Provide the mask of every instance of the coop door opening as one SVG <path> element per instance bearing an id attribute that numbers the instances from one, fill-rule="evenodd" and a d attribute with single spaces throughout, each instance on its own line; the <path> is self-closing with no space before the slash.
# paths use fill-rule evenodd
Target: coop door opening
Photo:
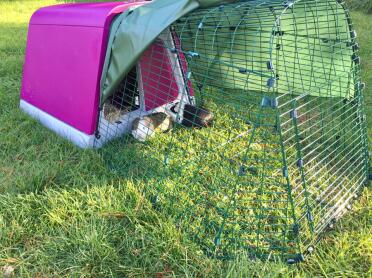
<path id="1" fill-rule="evenodd" d="M 137 73 L 137 68 L 135 65 L 121 82 L 117 88 L 114 94 L 108 98 L 104 104 L 103 109 L 103 115 L 106 120 L 112 123 L 118 122 L 120 118 L 125 115 L 140 108 L 140 96 L 138 88 Z"/>

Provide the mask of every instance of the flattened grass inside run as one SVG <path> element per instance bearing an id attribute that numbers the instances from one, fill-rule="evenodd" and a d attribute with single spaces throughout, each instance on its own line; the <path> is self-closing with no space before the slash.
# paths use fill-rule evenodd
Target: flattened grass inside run
<path id="1" fill-rule="evenodd" d="M 26 1 L 1 1 L 0 8 L 0 131 L 2 135 L 0 146 L 0 267 L 12 265 L 19 276 L 72 276 L 153 276 L 157 275 L 198 276 L 310 276 L 336 276 L 359 277 L 372 275 L 370 268 L 372 249 L 370 240 L 371 228 L 369 224 L 371 217 L 369 210 L 371 203 L 369 189 L 365 189 L 362 198 L 353 211 L 336 226 L 336 230 L 326 235 L 313 256 L 308 257 L 305 263 L 293 267 L 280 263 L 253 262 L 244 257 L 228 262 L 213 260 L 205 256 L 198 246 L 189 241 L 176 228 L 168 216 L 154 210 L 148 199 L 143 196 L 143 189 L 124 176 L 117 167 L 113 168 L 107 163 L 107 157 L 116 156 L 114 147 L 109 147 L 104 151 L 80 150 L 52 133 L 19 111 L 18 107 L 23 58 L 29 17 L 38 7 L 57 3 L 51 0 Z M 353 17 L 358 32 L 364 71 L 363 78 L 368 85 L 365 92 L 368 117 L 372 118 L 372 35 L 372 16 L 354 12 Z M 368 131 L 370 143 L 372 138 L 372 124 L 370 120 Z"/>

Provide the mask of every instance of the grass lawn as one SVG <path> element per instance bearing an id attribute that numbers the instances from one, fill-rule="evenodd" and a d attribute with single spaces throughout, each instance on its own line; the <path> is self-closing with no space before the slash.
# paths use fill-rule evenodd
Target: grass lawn
<path id="1" fill-rule="evenodd" d="M 151 203 L 143 194 L 145 183 L 140 186 L 115 168 L 111 167 L 106 161 L 116 159 L 118 163 L 123 160 L 111 145 L 100 151 L 79 149 L 55 135 L 21 112 L 18 107 L 20 86 L 28 21 L 33 11 L 39 7 L 58 2 L 51 0 L 32 0 L 28 1 L 0 1 L 0 133 L 3 137 L 0 141 L 0 270 L 12 266 L 16 275 L 36 277 L 67 276 L 104 276 L 133 277 L 195 276 L 248 277 L 252 276 L 273 277 L 312 277 L 316 276 L 333 277 L 372 277 L 371 209 L 371 194 L 369 188 L 365 188 L 361 198 L 351 213 L 347 214 L 316 248 L 316 252 L 303 263 L 295 266 L 289 266 L 280 262 L 253 262 L 243 256 L 228 262 L 211 259 L 177 230 L 174 224 L 167 216 L 154 209 Z M 372 16 L 353 11 L 352 15 L 361 47 L 363 78 L 367 85 L 365 92 L 368 122 L 368 139 L 372 147 Z"/>

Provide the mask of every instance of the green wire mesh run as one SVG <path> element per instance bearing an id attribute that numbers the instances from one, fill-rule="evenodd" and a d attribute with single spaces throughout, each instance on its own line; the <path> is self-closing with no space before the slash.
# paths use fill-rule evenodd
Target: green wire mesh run
<path id="1" fill-rule="evenodd" d="M 105 105 L 99 122 L 108 133 L 122 132 L 118 126 L 124 123 L 131 131 L 138 127 L 138 119 L 148 121 L 146 135 L 140 143 L 128 133 L 102 150 L 103 156 L 112 171 L 142 184 L 154 208 L 172 218 L 179 229 L 186 234 L 206 253 L 219 258 L 231 258 L 240 253 L 245 253 L 252 257 L 267 258 L 279 257 L 291 263 L 301 261 L 304 254 L 311 252 L 322 234 L 347 211 L 368 177 L 369 166 L 364 103 L 362 92 L 364 86 L 360 79 L 360 61 L 355 31 L 343 2 L 334 0 L 258 1 L 240 2 L 193 12 L 177 21 L 156 40 Z M 184 103 L 195 107 L 193 115 L 185 115 L 185 110 L 172 111 L 172 107 Z M 198 120 L 201 111 L 213 114 L 213 121 L 204 126 Z M 163 104 L 150 111 L 145 108 L 152 101 L 159 103 Z M 179 95 L 174 97 L 175 87 Z M 161 112 L 165 116 L 159 121 Z"/>

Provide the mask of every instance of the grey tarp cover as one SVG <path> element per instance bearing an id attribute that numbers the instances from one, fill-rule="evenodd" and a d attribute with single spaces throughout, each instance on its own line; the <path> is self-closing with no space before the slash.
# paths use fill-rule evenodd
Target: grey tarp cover
<path id="1" fill-rule="evenodd" d="M 198 8 L 210 7 L 236 1 L 237 0 L 156 0 L 147 4 L 134 9 L 128 10 L 119 16 L 113 23 L 111 27 L 110 36 L 100 85 L 101 93 L 100 102 L 101 106 L 107 98 L 112 94 L 120 82 L 133 66 L 147 48 L 160 34 L 164 30 L 181 17 Z"/>

